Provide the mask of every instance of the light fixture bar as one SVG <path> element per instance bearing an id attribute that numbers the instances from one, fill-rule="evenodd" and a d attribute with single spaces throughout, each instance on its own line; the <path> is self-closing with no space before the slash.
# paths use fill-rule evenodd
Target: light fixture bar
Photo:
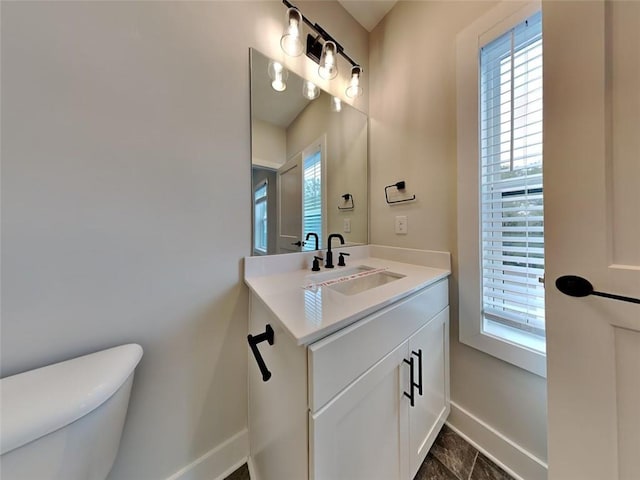
<path id="1" fill-rule="evenodd" d="M 282 0 L 283 4 L 290 8 L 294 8 L 299 11 L 304 23 L 318 35 L 313 41 L 316 43 L 320 37 L 325 41 L 332 41 L 337 46 L 337 53 L 341 55 L 344 58 L 354 67 L 359 65 L 345 53 L 343 47 L 325 30 L 318 23 L 313 23 L 306 17 L 302 13 L 299 8 L 294 5 L 287 0 Z M 320 56 L 318 54 L 317 58 L 310 56 L 318 64 Z M 307 45 L 307 49 L 309 53 L 309 47 L 310 41 L 308 36 Z"/>

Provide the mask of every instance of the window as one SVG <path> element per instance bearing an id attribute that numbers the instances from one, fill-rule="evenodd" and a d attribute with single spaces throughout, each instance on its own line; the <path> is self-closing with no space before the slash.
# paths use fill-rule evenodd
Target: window
<path id="1" fill-rule="evenodd" d="M 481 194 L 482 282 L 483 315 L 486 322 L 494 322 L 544 337 L 544 288 L 540 280 L 544 275 L 543 187 L 542 178 L 542 43 L 541 14 L 538 12 L 480 49 L 480 124 Z"/>
<path id="2" fill-rule="evenodd" d="M 268 224 L 267 220 L 268 200 L 267 193 L 268 183 L 266 180 L 255 188 L 254 193 L 254 249 L 257 254 L 266 254 L 268 246 Z"/>
<path id="3" fill-rule="evenodd" d="M 458 163 L 458 237 L 460 341 L 539 375 L 546 376 L 544 322 L 544 240 L 542 157 L 542 18 L 539 4 L 517 4 L 503 1 L 459 34 L 457 41 Z"/>
<path id="4" fill-rule="evenodd" d="M 324 238 L 322 210 L 322 193 L 323 189 L 322 180 L 322 152 L 318 145 L 318 149 L 315 149 L 310 153 L 305 152 L 303 174 L 303 239 L 310 232 L 318 233 L 319 238 Z M 303 248 L 303 250 L 314 250 L 314 242 L 308 242 Z"/>

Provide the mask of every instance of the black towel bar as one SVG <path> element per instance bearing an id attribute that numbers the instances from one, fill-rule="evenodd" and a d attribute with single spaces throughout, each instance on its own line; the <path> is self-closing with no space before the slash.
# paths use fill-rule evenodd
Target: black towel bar
<path id="1" fill-rule="evenodd" d="M 415 200 L 416 198 L 415 194 L 410 197 L 404 199 L 398 200 L 389 200 L 388 189 L 395 187 L 397 190 L 404 190 L 406 185 L 405 181 L 400 181 L 396 183 L 385 187 L 385 197 L 387 204 L 393 204 L 411 201 Z"/>
<path id="2" fill-rule="evenodd" d="M 270 324 L 267 324 L 264 333 L 254 336 L 250 334 L 247 337 L 249 345 L 255 358 L 262 375 L 263 381 L 265 382 L 269 380 L 272 374 L 268 369 L 260 352 L 257 346 L 260 342 L 267 341 L 270 345 L 274 345 L 274 331 Z"/>

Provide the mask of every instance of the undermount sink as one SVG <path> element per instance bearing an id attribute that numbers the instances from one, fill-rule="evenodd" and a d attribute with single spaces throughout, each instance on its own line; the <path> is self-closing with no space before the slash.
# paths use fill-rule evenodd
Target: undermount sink
<path id="1" fill-rule="evenodd" d="M 328 288 L 345 295 L 354 295 L 386 284 L 404 277 L 404 275 L 385 271 L 378 272 L 340 282 L 327 285 Z"/>

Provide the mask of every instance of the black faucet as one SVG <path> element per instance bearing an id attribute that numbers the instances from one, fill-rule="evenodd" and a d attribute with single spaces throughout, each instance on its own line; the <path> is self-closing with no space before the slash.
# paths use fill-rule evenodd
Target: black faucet
<path id="1" fill-rule="evenodd" d="M 313 232 L 308 232 L 305 239 L 307 242 L 311 236 L 313 236 L 315 240 L 315 249 L 313 250 L 319 250 L 319 238 L 317 234 Z"/>
<path id="2" fill-rule="evenodd" d="M 331 250 L 331 242 L 332 238 L 339 238 L 341 244 L 343 245 L 345 242 L 343 236 L 340 234 L 330 234 L 328 238 L 327 243 L 328 249 L 326 253 L 326 259 L 325 268 L 334 268 L 332 254 L 333 256 L 333 252 Z"/>

